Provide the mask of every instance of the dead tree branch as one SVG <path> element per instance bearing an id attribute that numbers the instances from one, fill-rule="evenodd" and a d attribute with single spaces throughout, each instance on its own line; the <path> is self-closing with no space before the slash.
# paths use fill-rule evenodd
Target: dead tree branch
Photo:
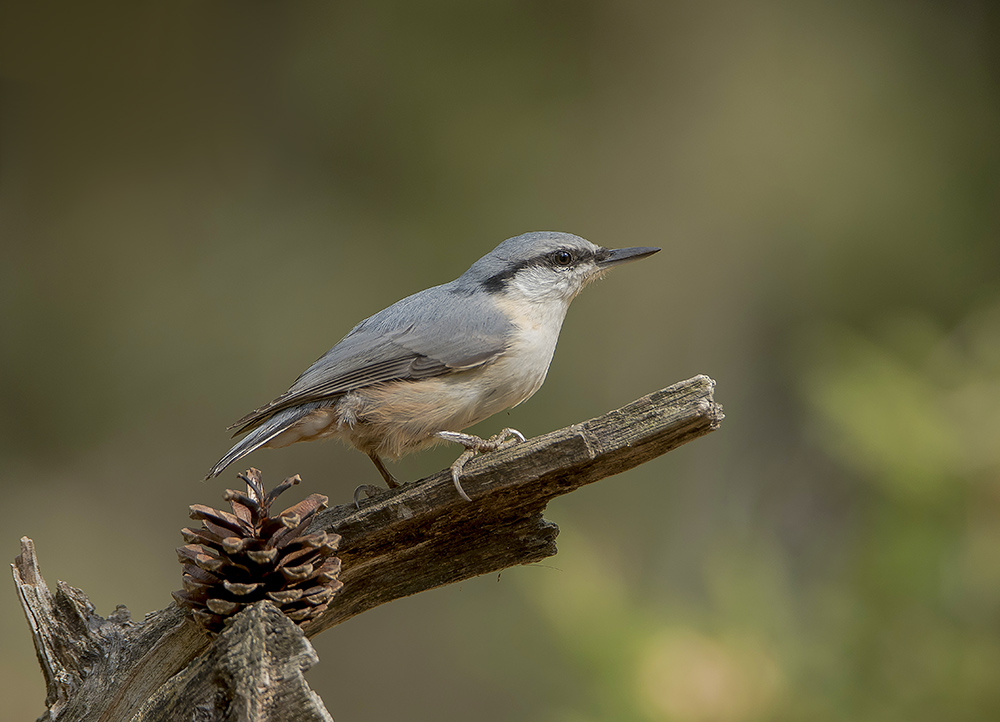
<path id="1" fill-rule="evenodd" d="M 473 501 L 467 503 L 456 494 L 448 471 L 385 492 L 356 509 L 352 504 L 330 508 L 318 516 L 312 527 L 341 535 L 342 588 L 325 613 L 304 627 L 310 637 L 355 615 L 394 599 L 520 564 L 534 563 L 555 553 L 556 526 L 541 516 L 550 499 L 644 463 L 719 427 L 724 415 L 713 399 L 714 382 L 706 376 L 698 376 L 646 396 L 618 410 L 473 459 L 465 467 L 461 482 Z M 144 721 L 164 719 L 196 698 L 208 703 L 192 669 L 205 669 L 205 657 L 191 665 L 212 641 L 174 603 L 136 624 L 122 607 L 106 620 L 98 616 L 84 593 L 60 581 L 53 595 L 41 575 L 31 541 L 24 538 L 21 553 L 12 568 L 46 680 L 48 713 L 41 719 L 58 720 Z M 271 670 L 284 678 L 311 665 L 311 648 L 304 638 L 299 645 L 291 631 L 275 626 L 266 605 L 255 607 L 245 633 L 261 641 L 281 638 L 275 649 L 293 650 L 296 667 Z M 232 649 L 219 647 L 225 634 L 216 639 L 209 653 L 222 669 L 232 661 Z M 212 719 L 271 719 L 262 712 L 253 718 L 235 714 Z M 323 719 L 322 703 L 309 709 L 310 718 Z M 245 699 L 233 690 L 231 699 Z"/>

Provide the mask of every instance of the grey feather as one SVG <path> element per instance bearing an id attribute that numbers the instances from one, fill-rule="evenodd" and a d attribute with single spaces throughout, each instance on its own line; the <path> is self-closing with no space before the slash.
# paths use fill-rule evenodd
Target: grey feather
<path id="1" fill-rule="evenodd" d="M 416 380 L 456 372 L 488 363 L 502 353 L 514 328 L 488 297 L 463 294 L 457 280 L 409 296 L 360 323 L 339 342 L 301 374 L 284 394 L 237 422 L 237 434 L 258 426 L 278 411 L 311 402 L 326 401 L 356 389 L 396 380 Z"/>
<path id="2" fill-rule="evenodd" d="M 317 402 L 284 409 L 272 414 L 232 447 L 223 458 L 218 461 L 205 478 L 210 478 L 216 476 L 232 462 L 265 445 L 311 411 L 322 406 L 323 402 Z"/>

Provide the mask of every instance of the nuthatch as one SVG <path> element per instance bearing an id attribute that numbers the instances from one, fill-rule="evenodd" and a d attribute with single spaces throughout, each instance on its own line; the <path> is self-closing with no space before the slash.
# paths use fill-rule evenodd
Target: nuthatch
<path id="1" fill-rule="evenodd" d="M 413 294 L 363 321 L 298 377 L 288 391 L 236 422 L 230 429 L 248 433 L 211 470 L 206 478 L 215 477 L 233 462 L 261 447 L 278 447 L 321 438 L 340 438 L 369 456 L 390 488 L 399 486 L 381 459 L 396 457 L 447 440 L 467 447 L 450 469 L 458 494 L 469 500 L 459 481 L 463 464 L 478 452 L 494 450 L 524 436 L 509 428 L 486 440 L 459 431 L 530 398 L 544 382 L 569 304 L 582 289 L 613 266 L 652 255 L 661 249 L 648 247 L 604 249 L 576 235 L 556 232 L 532 232 L 505 240 L 454 281 Z"/>

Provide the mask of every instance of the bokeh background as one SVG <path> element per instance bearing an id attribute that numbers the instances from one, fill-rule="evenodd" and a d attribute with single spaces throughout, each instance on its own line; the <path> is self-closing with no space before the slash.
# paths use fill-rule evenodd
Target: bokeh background
<path id="1" fill-rule="evenodd" d="M 104 616 L 124 602 L 136 617 L 167 605 L 181 577 L 173 552 L 190 503 L 218 504 L 235 475 L 203 484 L 204 471 L 228 448 L 227 424 L 278 393 L 361 318 L 416 290 L 452 279 L 503 238 L 536 228 L 567 230 L 608 246 L 661 245 L 665 251 L 588 289 L 571 308 L 548 380 L 532 401 L 477 428 L 487 434 L 506 424 L 533 435 L 591 417 L 699 372 L 713 376 L 727 416 L 721 430 L 669 455 L 553 503 L 548 514 L 562 529 L 556 558 L 382 606 L 314 639 L 322 661 L 306 675 L 337 719 L 735 722 L 741 720 L 992 720 L 1000 711 L 1000 14 L 984 1 L 463 2 L 375 3 L 4 3 L 0 34 L 0 549 L 12 560 L 21 534 L 35 538 L 45 576 L 83 588 Z M 344 503 L 356 484 L 378 480 L 366 457 L 335 444 L 309 444 L 250 457 L 271 482 L 300 472 L 306 487 Z M 32 719 L 43 710 L 44 687 L 11 583 L 0 595 L 0 719 Z M 455 450 L 438 448 L 396 466 L 403 479 L 424 476 L 449 464 Z"/>

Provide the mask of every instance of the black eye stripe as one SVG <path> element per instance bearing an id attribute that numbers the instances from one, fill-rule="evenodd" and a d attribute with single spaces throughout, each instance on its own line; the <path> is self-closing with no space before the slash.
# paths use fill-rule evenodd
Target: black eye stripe
<path id="1" fill-rule="evenodd" d="M 530 259 L 521 260 L 510 267 L 488 278 L 482 282 L 482 286 L 487 292 L 494 293 L 501 292 L 507 285 L 511 278 L 523 269 L 543 265 L 558 269 L 564 269 L 589 259 L 598 258 L 593 251 L 568 248 L 563 248 L 550 251 Z M 561 254 L 569 255 L 569 260 L 561 263 L 557 258 Z"/>

